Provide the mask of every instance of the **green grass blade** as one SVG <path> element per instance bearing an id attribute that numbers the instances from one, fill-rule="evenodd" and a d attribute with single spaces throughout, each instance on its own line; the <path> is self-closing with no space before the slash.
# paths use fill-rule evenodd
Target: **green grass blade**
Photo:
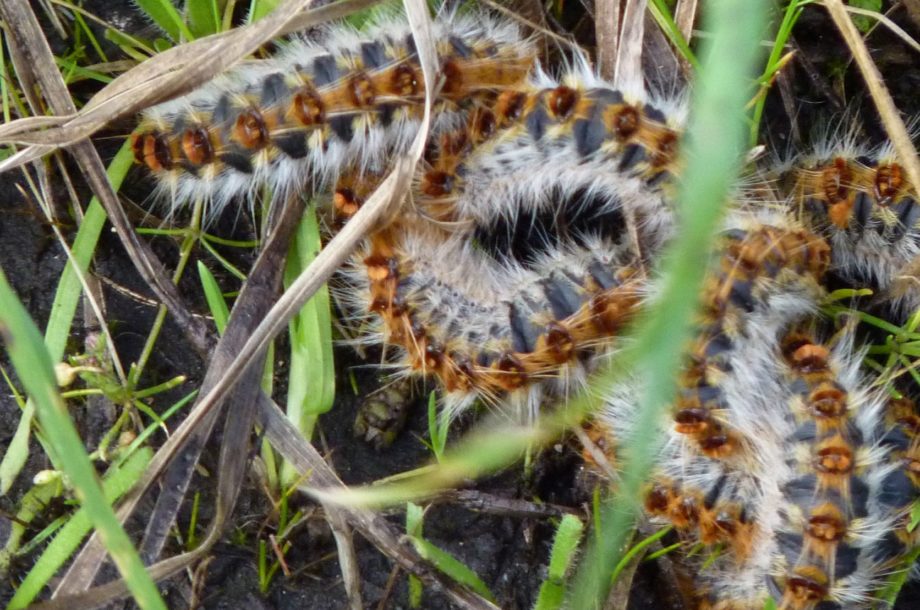
<path id="1" fill-rule="evenodd" d="M 443 458 L 450 426 L 450 418 L 446 412 L 439 412 L 437 406 L 437 392 L 432 390 L 429 395 L 427 410 L 428 410 L 428 424 L 430 440 L 430 447 L 435 456 L 436 460 L 440 462 Z"/>
<path id="2" fill-rule="evenodd" d="M 883 6 L 882 0 L 847 0 L 847 4 L 852 7 L 881 14 Z M 874 25 L 875 21 L 866 15 L 852 14 L 851 19 L 858 30 L 864 34 L 868 33 Z"/>
<path id="3" fill-rule="evenodd" d="M 632 560 L 651 545 L 670 531 L 670 527 L 665 527 L 635 544 L 625 553 L 613 571 L 611 577 L 611 581 L 615 583 L 619 576 Z"/>
<path id="4" fill-rule="evenodd" d="M 217 282 L 214 276 L 208 268 L 201 261 L 197 261 L 197 267 L 205 298 L 215 322 L 216 327 L 219 334 L 223 334 L 225 328 L 230 315 L 229 308 Z"/>
<path id="5" fill-rule="evenodd" d="M 183 38 L 188 41 L 195 40 L 194 36 L 177 10 L 170 0 L 134 0 L 139 8 L 160 28 L 175 42 L 179 42 Z"/>
<path id="6" fill-rule="evenodd" d="M 14 518 L 10 520 L 10 531 L 2 549 L 0 549 L 0 574 L 4 575 L 9 574 L 10 563 L 14 555 L 20 551 L 20 542 L 27 528 L 36 517 L 44 512 L 49 502 L 61 494 L 61 485 L 59 481 L 54 483 L 35 485 L 24 495 L 18 503 L 18 507 Z"/>
<path id="7" fill-rule="evenodd" d="M 406 502 L 406 531 L 408 535 L 417 536 L 422 536 L 422 532 L 424 512 L 422 507 L 412 502 Z"/>
<path id="8" fill-rule="evenodd" d="M 775 37 L 774 43 L 761 77 L 761 81 L 766 87 L 776 73 L 777 69 L 781 66 L 780 61 L 786 44 L 791 36 L 792 30 L 803 10 L 804 5 L 810 4 L 812 0 L 791 0 L 783 13 L 783 18 Z M 766 101 L 766 95 L 759 95 L 755 104 L 750 129 L 749 146 L 756 146 L 758 142 L 760 125 Z"/>
<path id="9" fill-rule="evenodd" d="M 311 438 L 314 425 L 319 415 L 328 411 L 332 406 L 335 394 L 335 377 L 332 344 L 331 311 L 328 288 L 323 286 L 305 305 L 290 323 L 289 330 L 291 348 L 290 361 L 290 375 L 286 407 L 288 416 L 307 439 Z M 315 213 L 312 209 L 306 213 L 294 235 L 285 270 L 285 286 L 289 285 L 313 260 L 321 248 L 319 228 Z M 282 482 L 286 487 L 300 477 L 294 469 L 285 466 Z"/>
<path id="10" fill-rule="evenodd" d="M 569 514 L 562 518 L 556 532 L 552 549 L 548 572 L 550 578 L 561 580 L 565 578 L 579 543 L 584 527 L 582 521 L 575 516 Z"/>
<path id="11" fill-rule="evenodd" d="M 60 530 L 35 563 L 22 582 L 7 606 L 7 610 L 16 610 L 27 607 L 41 591 L 55 573 L 70 557 L 90 531 L 91 525 L 86 509 L 80 507 Z M 152 450 L 147 446 L 133 453 L 119 468 L 114 468 L 106 477 L 102 485 L 106 501 L 111 503 L 115 501 L 131 488 L 143 472 L 152 457 Z"/>
<path id="12" fill-rule="evenodd" d="M 72 323 L 82 292 L 82 286 L 73 265 L 77 265 L 82 274 L 87 270 L 106 219 L 105 212 L 97 199 L 93 197 L 87 209 L 71 249 L 73 257 L 66 265 L 58 284 L 45 333 L 45 344 L 53 362 L 57 362 L 62 359 Z M 29 400 L 22 415 L 16 431 L 0 464 L 0 495 L 6 494 L 28 457 L 28 444 L 35 405 Z M 116 155 L 107 170 L 108 179 L 117 191 L 133 162 L 133 154 L 127 141 Z"/>
<path id="13" fill-rule="evenodd" d="M 252 23 L 262 18 L 271 12 L 279 4 L 279 0 L 251 0 L 248 18 L 249 23 Z"/>
<path id="14" fill-rule="evenodd" d="M 699 68 L 698 61 L 691 49 L 687 41 L 677 26 L 670 11 L 666 5 L 665 0 L 651 0 L 648 7 L 651 14 L 668 39 L 674 46 L 684 59 L 695 69 Z"/>
<path id="15" fill-rule="evenodd" d="M 483 597 L 491 601 L 495 599 L 490 590 L 474 571 L 447 552 L 437 547 L 421 537 L 409 536 L 411 543 L 422 558 L 430 562 L 439 570 L 459 583 L 468 587 Z"/>
<path id="16" fill-rule="evenodd" d="M 221 20 L 217 0 L 187 0 L 185 5 L 186 7 L 188 26 L 195 37 L 202 37 L 220 32 Z"/>
<path id="17" fill-rule="evenodd" d="M 81 439 L 58 392 L 51 357 L 37 328 L 7 282 L 5 274 L 0 271 L 0 327 L 8 354 L 24 387 L 35 404 L 35 410 L 58 466 L 69 478 L 78 499 L 86 510 L 102 541 L 141 609 L 167 609 L 155 584 L 148 575 L 138 554 L 105 498 Z"/>
<path id="18" fill-rule="evenodd" d="M 610 567 L 616 565 L 640 504 L 641 490 L 653 462 L 658 443 L 654 434 L 663 411 L 672 400 L 676 389 L 674 377 L 681 364 L 682 351 L 690 335 L 692 318 L 698 303 L 708 255 L 729 189 L 735 179 L 742 155 L 746 133 L 743 109 L 749 93 L 748 80 L 754 68 L 764 23 L 765 3 L 747 0 L 725 0 L 707 6 L 707 29 L 712 33 L 696 90 L 684 149 L 685 169 L 677 197 L 681 205 L 680 227 L 663 263 L 663 282 L 659 294 L 637 327 L 634 368 L 643 376 L 645 390 L 640 398 L 635 438 L 624 448 L 623 477 L 616 494 L 603 508 L 600 532 L 581 567 L 570 592 L 571 608 L 593 608 L 608 595 Z"/>
<path id="19" fill-rule="evenodd" d="M 556 610 L 562 607 L 565 593 L 564 581 L 569 570 L 574 562 L 576 553 L 584 528 L 583 522 L 573 515 L 567 514 L 562 518 L 556 532 L 551 552 L 547 579 L 542 583 L 537 600 L 534 606 L 534 610 Z"/>

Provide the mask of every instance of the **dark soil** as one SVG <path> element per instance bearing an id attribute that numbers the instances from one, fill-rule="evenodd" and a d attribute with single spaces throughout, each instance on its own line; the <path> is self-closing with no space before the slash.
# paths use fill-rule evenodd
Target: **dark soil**
<path id="1" fill-rule="evenodd" d="M 276 517 L 257 476 L 251 476 L 235 510 L 232 529 L 214 550 L 196 589 L 184 574 L 161 587 L 171 608 L 186 608 L 194 598 L 203 608 L 338 609 L 346 606 L 334 541 L 316 505 L 299 496 L 293 506 L 311 516 L 292 536 L 293 547 L 286 557 L 292 576 L 277 575 L 266 593 L 259 592 L 256 539 L 274 532 Z M 545 573 L 553 529 L 552 520 L 488 514 L 468 509 L 456 502 L 434 505 L 425 516 L 424 536 L 474 570 L 495 594 L 502 609 L 530 609 Z M 362 361 L 349 349 L 336 350 L 337 400 L 333 410 L 321 419 L 318 444 L 346 484 L 366 483 L 425 464 L 432 456 L 421 440 L 428 435 L 424 404 L 413 406 L 406 428 L 390 447 L 378 451 L 354 437 L 351 427 L 363 396 L 380 386 L 370 367 L 377 353 Z M 38 325 L 44 328 L 65 258 L 34 202 L 24 200 L 15 187 L 19 182 L 13 173 L 0 179 L 0 265 Z M 106 230 L 96 254 L 94 273 L 103 279 L 107 320 L 124 363 L 136 360 L 157 310 L 129 293 L 151 297 L 114 235 Z M 534 500 L 581 510 L 591 495 L 577 483 L 583 469 L 576 448 L 564 442 L 539 456 L 529 471 L 519 464 L 469 487 L 494 497 Z M 842 78 L 829 76 L 847 55 L 823 11 L 808 9 L 796 33 L 796 42 L 843 108 L 856 108 L 871 137 L 882 137 L 855 67 L 843 65 Z M 886 31 L 878 30 L 869 41 L 898 105 L 910 116 L 920 116 L 920 70 L 916 53 Z M 163 408 L 200 383 L 205 367 L 172 322 L 167 322 L 141 386 L 150 386 L 181 374 L 189 377 L 182 389 L 157 398 L 153 408 Z M 356 541 L 365 605 L 375 608 L 381 599 L 388 599 L 386 608 L 408 608 L 407 577 L 402 572 L 389 584 L 394 563 L 358 536 Z M 789 73 L 803 139 L 815 115 L 827 120 L 836 108 L 798 64 Z M 660 566 L 649 562 L 640 566 L 628 608 L 637 610 L 672 607 Z M 33 440 L 29 461 L 10 494 L 0 499 L 0 543 L 8 528 L 8 516 L 16 514 L 18 499 L 31 487 L 31 477 L 50 465 L 38 445 Z M 91 448 L 116 414 L 103 400 L 72 405 L 73 414 Z M 191 488 L 202 492 L 200 522 L 207 522 L 211 515 L 213 480 L 219 435 L 210 444 Z M 83 6 L 132 31 L 147 28 L 131 2 L 87 1 Z M 781 147 L 795 136 L 778 94 L 772 93 L 768 107 L 768 134 Z M 7 392 L 0 392 L 0 451 L 6 448 L 19 420 L 19 408 Z M 0 585 L 0 604 L 12 595 L 11 585 L 25 574 L 33 558 L 23 558 Z M 194 273 L 187 273 L 180 290 L 200 313 L 206 311 Z M 168 266 L 176 261 L 176 242 L 161 238 L 153 240 L 154 250 Z M 122 196 L 143 202 L 150 187 L 139 172 Z M 905 588 L 898 607 L 904 610 L 920 605 L 920 587 Z M 82 353 L 85 332 L 78 316 L 68 353 Z M 445 608 L 451 606 L 443 596 L 425 590 L 422 608 Z M 920 30 L 899 11 L 892 17 L 918 39 Z M 580 32 L 585 29 L 582 14 L 566 14 L 562 20 Z M 99 147 L 109 157 L 121 141 L 102 138 Z M 28 532 L 31 537 L 55 516 L 50 514 L 39 519 Z M 244 268 L 254 256 L 226 250 Z M 73 231 L 64 203 L 59 209 L 66 233 Z M 248 222 L 228 223 L 226 227 L 245 235 Z M 131 125 L 122 125 L 101 136 L 124 135 Z M 180 529 L 187 531 L 189 508 L 180 517 Z M 390 520 L 402 529 L 403 513 L 393 513 Z M 359 394 L 351 392 L 350 372 L 356 376 Z M 12 370 L 4 352 L 0 364 L 8 372 Z M 134 535 L 142 531 L 143 522 L 131 524 Z M 53 47 L 67 46 L 51 33 Z M 165 440 L 160 432 L 152 438 L 156 446 Z M 424 403 L 427 391 L 419 391 L 419 403 Z"/>

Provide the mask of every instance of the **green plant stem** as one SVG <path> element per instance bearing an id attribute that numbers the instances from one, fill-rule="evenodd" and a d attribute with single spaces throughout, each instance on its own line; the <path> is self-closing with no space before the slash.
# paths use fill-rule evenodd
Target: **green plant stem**
<path id="1" fill-rule="evenodd" d="M 676 389 L 674 375 L 680 369 L 682 351 L 691 333 L 691 319 L 697 307 L 708 256 L 730 187 L 734 182 L 742 156 L 745 136 L 744 106 L 748 96 L 748 80 L 754 68 L 764 23 L 765 2 L 749 0 L 724 0 L 707 5 L 707 26 L 713 37 L 707 41 L 704 64 L 699 78 L 683 155 L 686 169 L 679 187 L 680 228 L 664 259 L 661 291 L 638 327 L 636 334 L 635 369 L 642 377 L 644 391 L 640 398 L 635 429 L 641 431 L 624 449 L 623 476 L 616 494 L 603 508 L 602 533 L 583 562 L 570 593 L 571 608 L 592 608 L 602 603 L 610 586 L 609 568 L 617 564 L 640 503 L 641 491 L 653 463 L 658 444 L 653 436 L 663 411 L 672 400 Z"/>
<path id="2" fill-rule="evenodd" d="M 131 370 L 129 377 L 129 386 L 135 388 L 151 355 L 166 318 L 167 310 L 166 305 L 159 305 L 157 314 L 139 358 Z M 203 208 L 203 201 L 197 201 L 195 207 L 191 225 L 185 232 L 185 236 L 180 247 L 180 255 L 177 267 L 173 274 L 172 280 L 174 284 L 178 284 L 190 259 L 193 248 L 198 239 Z"/>

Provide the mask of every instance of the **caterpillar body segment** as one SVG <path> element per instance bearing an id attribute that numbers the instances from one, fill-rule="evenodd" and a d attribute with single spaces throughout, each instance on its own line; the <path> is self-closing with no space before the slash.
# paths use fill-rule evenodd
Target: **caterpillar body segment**
<path id="1" fill-rule="evenodd" d="M 343 165 L 380 171 L 392 155 L 405 150 L 416 134 L 424 93 L 422 75 L 407 24 L 386 20 L 361 35 L 341 26 L 329 29 L 322 43 L 298 39 L 276 58 L 252 62 L 182 98 L 148 109 L 132 141 L 135 158 L 156 176 L 173 209 L 199 197 L 209 199 L 215 214 L 235 197 L 252 195 L 265 185 L 279 191 L 331 185 Z M 513 23 L 482 18 L 477 20 L 455 16 L 435 23 L 436 46 L 444 81 L 436 105 L 434 131 L 459 124 L 471 99 L 520 85 L 531 69 L 535 52 Z"/>
<path id="2" fill-rule="evenodd" d="M 690 538 L 708 545 L 722 543 L 740 562 L 748 556 L 763 534 L 762 501 L 766 496 L 760 481 L 773 460 L 782 461 L 783 419 L 775 420 L 776 401 L 784 391 L 776 358 L 778 334 L 813 312 L 815 299 L 822 293 L 818 283 L 828 263 L 827 245 L 819 237 L 795 227 L 751 224 L 751 219 L 737 219 L 736 227 L 726 232 L 716 266 L 707 279 L 699 329 L 688 350 L 687 362 L 681 374 L 666 446 L 659 460 L 659 478 L 649 491 L 645 502 L 648 512 L 669 521 Z M 608 421 L 626 418 L 622 411 L 629 408 L 622 399 L 610 403 Z"/>
<path id="3" fill-rule="evenodd" d="M 743 449 L 743 436 L 747 431 L 733 429 L 732 402 L 741 405 L 750 400 L 739 387 L 737 397 L 729 395 L 732 389 L 723 387 L 725 380 L 731 380 L 734 370 L 755 365 L 758 352 L 771 346 L 772 336 L 786 325 L 811 311 L 815 299 L 821 292 L 819 283 L 828 265 L 829 249 L 822 239 L 804 230 L 761 225 L 754 230 L 735 229 L 726 233 L 717 268 L 707 281 L 703 294 L 703 311 L 699 330 L 689 352 L 688 363 L 681 377 L 674 417 L 677 431 L 691 439 L 703 454 L 715 458 L 726 458 Z M 736 419 L 740 422 L 748 421 L 746 413 Z M 754 380 L 743 377 L 742 383 Z"/>
<path id="4" fill-rule="evenodd" d="M 354 270 L 352 282 L 366 285 L 370 303 L 362 305 L 380 317 L 379 341 L 400 348 L 397 367 L 408 373 L 438 376 L 445 389 L 447 409 L 458 412 L 478 398 L 511 406 L 513 411 L 532 416 L 534 408 L 549 395 L 571 391 L 581 386 L 584 376 L 582 356 L 606 349 L 633 314 L 643 297 L 641 275 L 612 244 L 597 243 L 583 251 L 555 252 L 527 267 L 509 264 L 499 270 L 493 261 L 463 240 L 447 236 L 437 229 L 417 230 L 391 227 L 374 235 L 363 261 L 367 271 Z M 451 260 L 457 265 L 447 268 L 430 260 Z M 423 253 L 438 257 L 429 260 Z"/>
<path id="5" fill-rule="evenodd" d="M 857 607 L 868 600 L 867 592 L 882 587 L 887 566 L 879 560 L 879 546 L 900 515 L 879 501 L 884 495 L 885 482 L 895 470 L 887 456 L 888 451 L 882 444 L 885 399 L 877 392 L 870 392 L 864 386 L 850 339 L 846 337 L 835 351 L 815 341 L 811 333 L 792 332 L 784 338 L 781 348 L 786 366 L 795 428 L 788 442 L 790 477 L 782 486 L 781 522 L 777 530 L 777 551 L 770 586 L 781 607 L 790 610 Z"/>
<path id="6" fill-rule="evenodd" d="M 885 433 L 882 397 L 866 390 L 851 343 L 843 342 L 833 351 L 815 342 L 810 336 L 791 332 L 811 316 L 822 291 L 819 283 L 830 262 L 829 248 L 821 238 L 799 228 L 763 225 L 747 232 L 737 229 L 727 232 L 719 263 L 706 283 L 701 328 L 689 351 L 689 363 L 680 377 L 674 427 L 668 427 L 654 482 L 648 488 L 645 503 L 647 514 L 671 524 L 688 540 L 721 549 L 717 557 L 701 560 L 697 568 L 703 608 L 760 608 L 770 595 L 781 609 L 867 608 L 873 592 L 881 587 L 895 557 L 903 557 L 909 541 L 902 531 L 892 536 L 916 493 L 905 485 L 907 469 L 886 444 L 899 447 L 905 457 L 915 444 L 904 434 Z M 624 385 L 610 396 L 602 422 L 617 437 L 604 443 L 612 447 L 630 436 L 631 407 L 640 388 Z M 902 408 L 899 420 L 909 427 L 912 420 Z"/>
<path id="7" fill-rule="evenodd" d="M 746 387 L 760 398 L 733 405 L 748 411 L 760 405 L 763 410 L 755 420 L 754 413 L 725 412 L 734 421 L 749 419 L 759 422 L 758 430 L 749 430 L 742 440 L 750 458 L 745 465 L 733 459 L 712 458 L 683 444 L 672 434 L 660 457 L 658 475 L 648 491 L 644 507 L 651 516 L 674 525 L 688 539 L 721 549 L 716 557 L 701 558 L 695 587 L 701 608 L 760 610 L 768 598 L 785 610 L 870 608 L 875 594 L 884 587 L 899 558 L 918 543 L 904 528 L 906 514 L 916 497 L 916 488 L 906 484 L 907 460 L 892 447 L 911 447 L 908 435 L 885 421 L 886 401 L 879 391 L 869 391 L 858 370 L 859 356 L 847 338 L 832 349 L 815 341 L 813 334 L 794 327 L 775 334 L 772 344 L 763 346 L 775 355 L 771 365 L 756 370 L 762 379 Z M 900 421 L 910 420 L 901 410 Z"/>
<path id="8" fill-rule="evenodd" d="M 470 123 L 439 142 L 429 167 L 418 182 L 420 206 L 435 209 L 438 216 L 470 223 L 485 231 L 500 223 L 515 223 L 524 201 L 530 213 L 550 212 L 562 201 L 578 197 L 596 200 L 609 210 L 627 210 L 650 228 L 643 236 L 653 239 L 669 234 L 671 212 L 661 192 L 677 169 L 677 151 L 681 114 L 667 116 L 642 94 L 631 95 L 611 88 L 586 72 L 572 72 L 557 81 L 538 71 L 522 88 L 501 92 L 493 102 L 471 116 Z"/>
<path id="9" fill-rule="evenodd" d="M 881 152 L 832 156 L 821 158 L 805 157 L 795 160 L 792 165 L 784 169 L 785 175 L 782 180 L 791 184 L 788 194 L 799 218 L 814 230 L 825 236 L 833 246 L 833 270 L 858 285 L 867 283 L 880 291 L 882 299 L 893 303 L 897 309 L 910 313 L 920 306 L 920 211 L 920 198 L 917 186 L 910 183 L 905 171 L 891 153 L 883 149 Z"/>
<path id="10" fill-rule="evenodd" d="M 893 528 L 888 532 L 876 550 L 876 559 L 881 565 L 893 566 L 897 569 L 909 569 L 909 566 L 898 565 L 899 559 L 920 545 L 920 530 L 910 530 L 910 512 L 920 499 L 920 412 L 915 401 L 905 397 L 889 401 L 886 417 L 887 426 L 881 443 L 889 452 L 886 458 L 895 467 L 888 472 L 882 481 L 878 502 L 885 509 L 898 516 Z"/>

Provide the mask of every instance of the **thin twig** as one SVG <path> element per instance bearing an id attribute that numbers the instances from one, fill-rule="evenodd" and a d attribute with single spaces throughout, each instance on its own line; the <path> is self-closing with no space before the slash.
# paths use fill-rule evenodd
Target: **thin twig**
<path id="1" fill-rule="evenodd" d="M 623 16 L 622 28 L 617 51 L 613 83 L 616 89 L 628 91 L 644 91 L 644 81 L 642 69 L 642 54 L 644 37 L 645 17 L 647 6 L 647 0 L 627 0 Z"/>

